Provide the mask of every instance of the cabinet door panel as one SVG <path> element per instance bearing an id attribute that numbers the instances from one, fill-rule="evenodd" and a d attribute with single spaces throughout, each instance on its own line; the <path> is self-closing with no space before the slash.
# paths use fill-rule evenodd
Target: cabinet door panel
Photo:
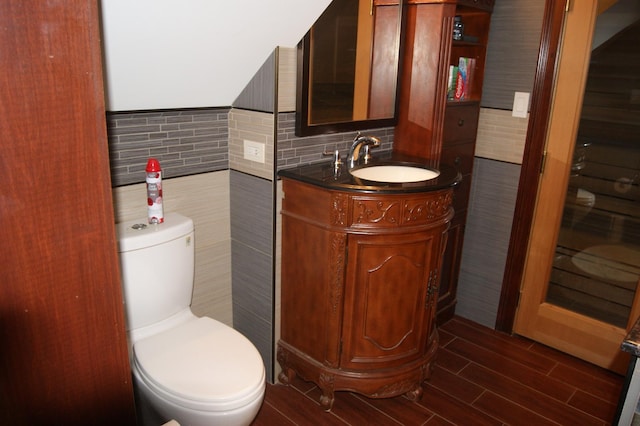
<path id="1" fill-rule="evenodd" d="M 477 104 L 465 104 L 457 105 L 454 103 L 449 103 L 446 109 L 444 121 L 444 142 L 451 142 L 469 140 L 475 140 L 479 115 L 479 109 Z"/>
<path id="2" fill-rule="evenodd" d="M 340 329 L 344 268 L 344 255 L 346 234 L 328 232 L 324 229 L 294 217 L 284 216 L 282 247 L 283 253 L 295 253 L 295 256 L 283 256 L 282 273 L 287 282 L 281 288 L 281 303 L 288 308 L 282 310 L 281 331 L 281 339 L 302 351 L 319 362 L 331 366 L 337 366 L 339 354 Z M 312 244 L 305 243 L 312 240 Z"/>
<path id="3" fill-rule="evenodd" d="M 348 239 L 349 258 L 346 282 L 351 283 L 345 291 L 345 312 L 343 333 L 345 337 L 341 360 L 341 367 L 363 369 L 387 367 L 407 362 L 422 355 L 426 343 L 427 315 L 431 308 L 427 303 L 427 286 L 432 267 L 432 254 L 437 251 L 436 239 L 432 233 L 419 233 L 390 236 L 372 236 L 350 235 Z"/>
<path id="4" fill-rule="evenodd" d="M 441 154 L 441 163 L 454 166 L 463 175 L 467 175 L 472 173 L 474 159 L 475 143 L 473 142 L 466 143 L 450 146 L 444 145 Z"/>

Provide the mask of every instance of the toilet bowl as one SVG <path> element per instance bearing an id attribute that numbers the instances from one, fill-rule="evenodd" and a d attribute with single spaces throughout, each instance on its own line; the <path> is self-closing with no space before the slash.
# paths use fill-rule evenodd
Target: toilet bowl
<path id="1" fill-rule="evenodd" d="M 247 338 L 232 328 L 209 317 L 197 317 L 190 309 L 193 284 L 194 233 L 192 220 L 177 214 L 167 214 L 163 224 L 147 225 L 145 219 L 118 224 L 117 229 L 122 270 L 132 373 L 140 404 L 147 404 L 165 420 L 176 419 L 182 426 L 217 425 L 250 425 L 262 405 L 265 389 L 265 368 L 259 352 Z"/>
<path id="2" fill-rule="evenodd" d="M 582 188 L 578 188 L 573 196 L 568 195 L 565 206 L 572 214 L 571 219 L 571 228 L 582 221 L 592 209 L 595 204 L 596 198 L 594 194 Z"/>
<path id="3" fill-rule="evenodd" d="M 579 252 L 572 257 L 572 263 L 581 271 L 590 276 L 604 280 L 630 284 L 633 289 L 640 278 L 640 252 L 633 247 L 629 247 L 619 244 L 614 245 L 598 245 L 589 247 Z"/>
<path id="4" fill-rule="evenodd" d="M 262 403 L 265 387 L 265 371 L 260 356 L 255 348 L 244 336 L 223 324 L 210 318 L 192 318 L 174 327 L 136 342 L 133 347 L 133 371 L 138 389 L 159 413 L 167 418 L 175 418 L 182 425 L 211 425 L 222 419 L 222 424 L 235 425 L 247 425 L 253 420 Z"/>

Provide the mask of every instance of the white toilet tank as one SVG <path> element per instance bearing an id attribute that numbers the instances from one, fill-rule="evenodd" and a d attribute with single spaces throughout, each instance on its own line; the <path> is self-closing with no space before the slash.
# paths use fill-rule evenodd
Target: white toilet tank
<path id="1" fill-rule="evenodd" d="M 189 307 L 192 299 L 194 272 L 194 225 L 191 219 L 176 213 L 169 213 L 162 224 L 148 224 L 146 218 L 116 224 L 128 330 L 133 330 L 159 322 Z"/>

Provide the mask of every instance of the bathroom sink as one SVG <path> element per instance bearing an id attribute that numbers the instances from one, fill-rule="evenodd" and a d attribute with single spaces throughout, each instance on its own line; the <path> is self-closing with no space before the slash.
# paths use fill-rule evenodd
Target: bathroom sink
<path id="1" fill-rule="evenodd" d="M 420 167 L 403 165 L 374 165 L 350 170 L 351 175 L 358 178 L 370 181 L 392 183 L 404 183 L 426 181 L 437 177 L 440 173 L 439 171 Z"/>

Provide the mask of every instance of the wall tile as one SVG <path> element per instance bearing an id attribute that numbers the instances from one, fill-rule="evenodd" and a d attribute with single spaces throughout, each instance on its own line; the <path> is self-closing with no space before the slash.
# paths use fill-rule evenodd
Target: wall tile
<path id="1" fill-rule="evenodd" d="M 159 160 L 163 169 L 163 177 L 169 178 L 228 169 L 228 108 L 212 108 L 205 109 L 127 112 L 108 112 L 106 118 L 109 143 L 112 186 L 116 187 L 145 181 L 144 168 L 149 157 L 154 157 Z"/>
<path id="2" fill-rule="evenodd" d="M 194 294 L 192 302 L 192 310 L 197 316 L 207 315 L 231 326 L 233 322 L 231 299 L 231 261 L 229 211 L 229 171 L 217 172 L 163 180 L 164 190 L 165 213 L 176 212 L 192 218 L 195 224 L 196 258 L 194 286 Z M 146 185 L 142 183 L 114 188 L 113 193 L 115 217 L 117 222 L 137 219 L 146 220 Z"/>
<path id="3" fill-rule="evenodd" d="M 508 162 L 516 164 L 522 164 L 524 150 L 526 139 L 529 118 L 524 118 L 512 117 L 511 111 L 507 111 L 481 107 L 478 128 L 475 156 L 495 160 Z"/>
<path id="4" fill-rule="evenodd" d="M 278 115 L 277 152 L 277 168 L 279 169 L 326 161 L 330 161 L 330 157 L 323 155 L 324 151 L 332 153 L 336 149 L 340 150 L 342 158 L 345 159 L 357 132 L 337 133 L 305 137 L 296 137 L 295 132 L 295 113 L 282 113 Z M 376 136 L 382 141 L 381 146 L 372 150 L 372 155 L 392 150 L 394 127 L 386 128 L 367 129 L 361 131 L 362 134 Z"/>
<path id="5" fill-rule="evenodd" d="M 511 110 L 515 91 L 532 92 L 534 82 L 545 3 L 545 1 L 515 0 L 496 1 L 491 21 L 483 85 L 483 91 L 481 105 L 486 107 Z"/>
<path id="6" fill-rule="evenodd" d="M 230 212 L 232 263 L 232 294 L 234 315 L 233 322 L 235 328 L 247 336 L 258 348 L 265 363 L 269 380 L 273 379 L 273 306 L 274 262 L 273 245 L 274 233 L 273 228 L 275 212 L 273 202 L 273 181 L 232 170 L 230 174 L 231 208 Z"/>
<path id="7" fill-rule="evenodd" d="M 267 179 L 273 180 L 274 170 L 274 114 L 237 109 L 232 109 L 229 114 L 229 164 L 230 168 Z M 258 142 L 265 145 L 265 163 L 260 163 L 244 159 L 244 140 Z"/>
<path id="8" fill-rule="evenodd" d="M 297 68 L 297 48 L 278 47 L 278 54 L 279 58 L 278 67 L 278 113 L 289 112 L 295 112 L 296 106 L 296 90 Z"/>
<path id="9" fill-rule="evenodd" d="M 474 162 L 474 173 L 465 233 L 458 288 L 458 299 L 456 314 L 492 328 L 495 324 L 510 237 L 520 171 L 520 165 L 505 162 L 476 158 Z"/>

